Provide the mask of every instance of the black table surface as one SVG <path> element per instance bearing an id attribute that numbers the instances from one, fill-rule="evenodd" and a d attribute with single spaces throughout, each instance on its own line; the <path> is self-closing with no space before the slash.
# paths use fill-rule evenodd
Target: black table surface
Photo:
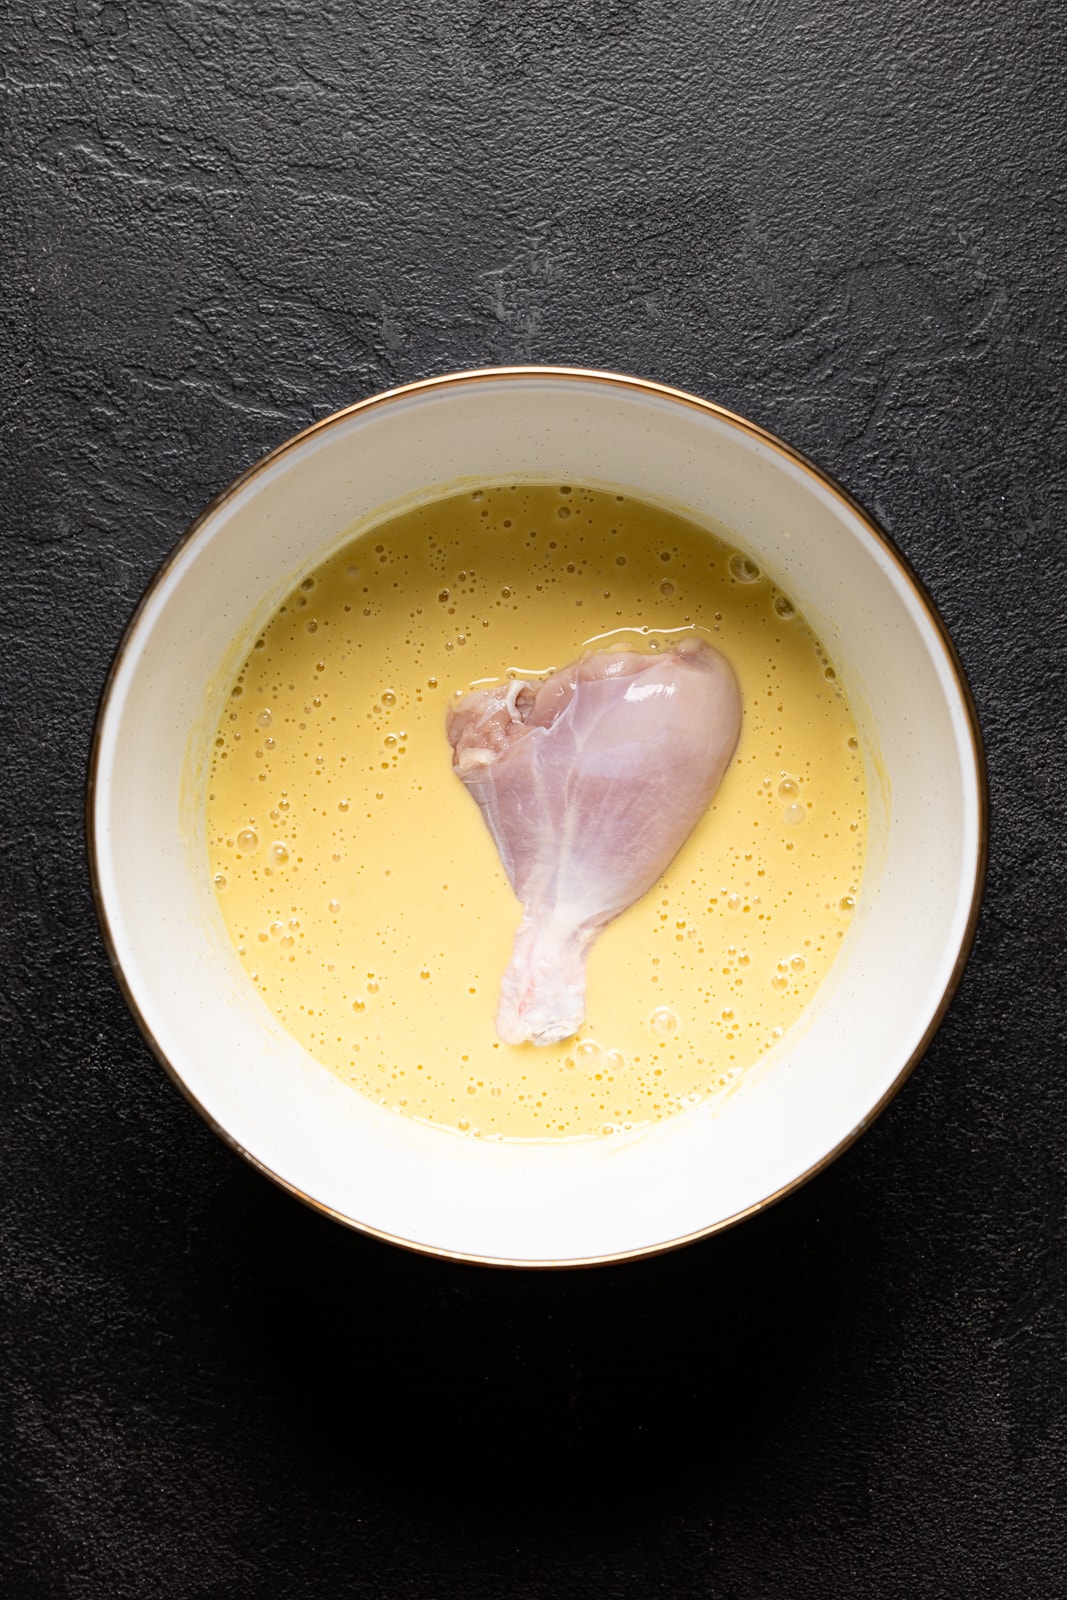
<path id="1" fill-rule="evenodd" d="M 653 1597 L 762 1600 L 1067 1595 L 1067 1051 L 1063 1048 L 1065 463 L 1064 344 L 1065 9 L 1030 0 L 716 0 L 672 6 L 647 0 L 259 0 L 13 0 L 2 50 L 4 306 L 2 873 L 2 1393 L 0 1592 L 16 1597 Z M 994 824 L 986 906 L 966 979 L 923 1064 L 870 1133 L 802 1192 L 734 1231 L 659 1260 L 577 1273 L 512 1273 L 425 1260 L 337 1227 L 284 1196 L 214 1138 L 155 1064 L 118 996 L 96 929 L 83 849 L 83 783 L 96 703 L 116 644 L 144 584 L 191 517 L 242 468 L 314 418 L 394 383 L 459 367 L 540 360 L 630 370 L 708 395 L 779 432 L 832 472 L 875 513 L 921 573 L 951 627 L 973 687 L 988 747 Z"/>

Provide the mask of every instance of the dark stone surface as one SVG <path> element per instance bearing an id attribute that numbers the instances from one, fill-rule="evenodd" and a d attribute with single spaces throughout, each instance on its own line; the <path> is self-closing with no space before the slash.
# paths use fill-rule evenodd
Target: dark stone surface
<path id="1" fill-rule="evenodd" d="M 50 6 L 13 0 L 4 42 L 3 602 L 2 806 L 3 1298 L 0 1590 L 10 1597 L 464 1597 L 703 1597 L 707 1600 L 1063 1596 L 1067 1499 L 1067 1079 L 1063 1039 L 1065 594 L 1064 9 L 1027 0 L 775 0 L 669 6 L 646 0 L 316 0 L 62 0 Z M 581 361 L 655 376 L 718 398 L 792 439 L 869 504 L 922 572 L 959 642 L 987 735 L 994 811 L 990 887 L 974 958 L 950 1015 L 916 1075 L 872 1133 L 806 1190 L 731 1234 L 647 1264 L 568 1275 L 503 1274 L 424 1261 L 336 1228 L 274 1191 L 208 1133 L 151 1060 L 115 989 L 96 933 L 82 850 L 82 784 L 96 698 L 135 597 L 189 518 L 237 471 L 311 419 L 393 382 L 461 366 L 513 360 Z"/>

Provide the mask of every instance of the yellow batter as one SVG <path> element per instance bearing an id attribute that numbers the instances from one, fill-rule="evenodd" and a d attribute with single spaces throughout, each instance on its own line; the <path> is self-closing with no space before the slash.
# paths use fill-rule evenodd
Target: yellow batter
<path id="1" fill-rule="evenodd" d="M 659 1120 L 724 1089 L 797 1020 L 833 962 L 859 891 L 866 837 L 866 795 L 855 725 L 826 654 L 801 617 L 749 560 L 681 518 L 627 497 L 573 486 L 517 486 L 464 492 L 392 518 L 354 540 L 298 587 L 257 640 L 232 689 L 215 741 L 206 814 L 212 871 L 224 920 L 252 980 L 287 1029 L 318 1059 L 364 1093 L 395 1110 L 469 1135 L 535 1138 L 605 1134 Z M 529 676 L 563 666 L 606 634 L 652 647 L 672 630 L 701 629 L 733 663 L 744 702 L 741 742 L 711 809 L 658 885 L 602 934 L 588 961 L 588 1018 L 578 1037 L 551 1048 L 501 1045 L 493 1028 L 499 985 L 521 913 L 476 806 L 452 771 L 444 724 L 449 696 L 510 671 Z"/>

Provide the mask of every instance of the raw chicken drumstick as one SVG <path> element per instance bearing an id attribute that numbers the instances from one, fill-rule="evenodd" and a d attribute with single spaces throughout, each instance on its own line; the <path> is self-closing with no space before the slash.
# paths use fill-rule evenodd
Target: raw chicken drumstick
<path id="1" fill-rule="evenodd" d="M 666 651 L 651 655 L 622 649 L 590 652 L 542 682 L 519 680 L 466 695 L 446 716 L 454 769 L 475 799 L 497 846 L 504 869 L 524 911 L 502 987 L 496 1025 L 503 1043 L 549 1045 L 573 1035 L 585 1017 L 586 957 L 599 932 L 655 884 L 708 807 L 737 745 L 741 720 L 741 696 L 732 668 L 721 654 L 693 635 Z"/>

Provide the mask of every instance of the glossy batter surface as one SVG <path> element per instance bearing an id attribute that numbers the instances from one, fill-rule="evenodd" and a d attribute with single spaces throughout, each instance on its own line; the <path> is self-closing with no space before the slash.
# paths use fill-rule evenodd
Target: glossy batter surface
<path id="1" fill-rule="evenodd" d="M 835 958 L 860 888 L 866 832 L 865 783 L 853 719 L 824 650 L 792 605 L 745 556 L 672 513 L 604 491 L 554 485 L 470 490 L 395 517 L 355 539 L 294 591 L 259 638 L 235 682 L 217 733 L 207 804 L 209 850 L 220 910 L 245 966 L 268 1006 L 313 1055 L 372 1099 L 467 1135 L 537 1138 L 604 1134 L 661 1119 L 726 1088 L 797 1020 Z M 486 680 L 546 675 L 590 646 L 624 644 L 652 651 L 695 631 L 727 655 L 742 686 L 742 738 L 711 807 L 659 883 L 604 932 L 589 958 L 587 1020 L 576 1037 L 548 1047 L 502 1045 L 493 1030 L 498 992 L 521 913 L 477 808 L 453 773 L 444 716 L 451 698 Z"/>

